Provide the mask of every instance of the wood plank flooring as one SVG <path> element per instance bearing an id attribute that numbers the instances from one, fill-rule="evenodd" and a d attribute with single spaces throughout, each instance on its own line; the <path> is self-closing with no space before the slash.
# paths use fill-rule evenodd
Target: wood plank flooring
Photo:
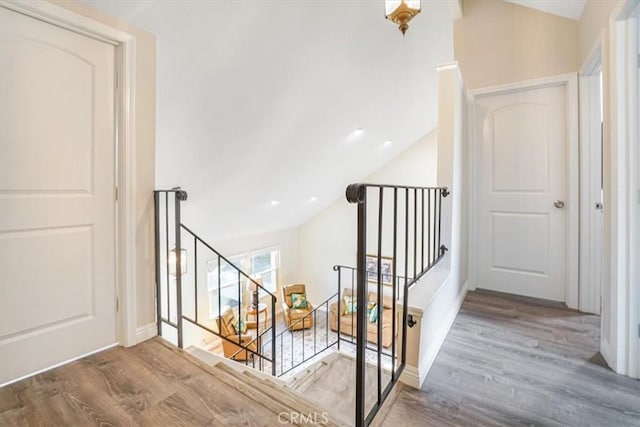
<path id="1" fill-rule="evenodd" d="M 558 304 L 495 293 L 477 291 L 469 293 L 421 391 L 404 386 L 397 389 L 376 425 L 393 426 L 586 426 L 611 427 L 640 426 L 640 382 L 617 375 L 604 366 L 599 353 L 599 317 L 576 312 Z M 156 338 L 131 348 L 115 348 L 71 363 L 0 389 L 0 426 L 280 426 L 277 416 L 283 412 L 318 412 L 320 422 L 324 412 L 330 416 L 329 425 L 352 425 L 353 395 L 347 384 L 353 377 L 352 359 L 330 369 L 323 365 L 307 379 L 300 377 L 299 392 L 247 373 L 240 373 L 221 363 L 212 367 Z M 370 378 L 366 381 L 374 391 L 375 380 Z"/>
<path id="2" fill-rule="evenodd" d="M 395 426 L 504 426 L 524 425 L 547 426 L 592 426 L 605 427 L 640 426 L 640 381 L 617 375 L 605 366 L 599 352 L 599 317 L 570 310 L 561 304 L 485 291 L 476 291 L 468 294 L 461 310 L 421 390 L 403 387 L 382 425 Z"/>
<path id="3" fill-rule="evenodd" d="M 326 413 L 328 425 L 349 425 L 333 418 L 327 410 L 293 391 L 249 375 L 242 374 L 221 364 L 211 367 L 179 349 L 172 348 L 156 338 L 130 348 L 115 348 L 71 363 L 0 389 L 0 426 L 263 426 L 280 425 L 279 420 L 291 419 L 290 425 L 300 425 L 290 414 L 318 412 L 317 418 L 323 420 Z"/>

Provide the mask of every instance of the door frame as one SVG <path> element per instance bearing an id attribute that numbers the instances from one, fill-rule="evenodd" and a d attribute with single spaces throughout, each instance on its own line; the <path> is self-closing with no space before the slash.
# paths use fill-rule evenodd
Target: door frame
<path id="1" fill-rule="evenodd" d="M 600 227 L 604 223 L 598 219 L 598 215 L 602 217 L 603 212 L 598 213 L 594 211 L 596 201 L 602 202 L 602 197 L 600 193 L 602 189 L 603 160 L 602 145 L 603 131 L 600 121 L 605 121 L 601 111 L 604 101 L 600 98 L 605 88 L 601 88 L 600 73 L 603 67 L 602 51 L 602 34 L 596 41 L 579 72 L 580 132 L 580 250 L 579 311 L 601 314 L 603 266 L 603 231 Z"/>
<path id="2" fill-rule="evenodd" d="M 618 373 L 640 379 L 640 309 L 637 302 L 640 298 L 640 269 L 635 261 L 640 253 L 640 228 L 636 220 L 640 212 L 640 197 L 638 187 L 640 162 L 637 142 L 640 134 L 639 121 L 640 108 L 638 98 L 638 23 L 637 18 L 640 14 L 640 0 L 627 0 L 620 3 L 609 18 L 608 39 L 603 44 L 606 50 L 603 56 L 605 76 L 605 160 L 604 164 L 605 190 L 605 207 L 610 206 L 605 212 L 605 279 L 603 283 L 603 310 L 606 314 L 609 327 L 605 329 L 604 316 L 601 336 L 601 351 L 609 366 Z"/>
<path id="3" fill-rule="evenodd" d="M 136 38 L 131 34 L 79 14 L 48 1 L 40 0 L 0 0 L 0 6 L 72 31 L 110 44 L 115 47 L 115 100 L 114 104 L 115 108 L 116 166 L 116 199 L 115 203 L 116 215 L 115 257 L 117 338 L 120 345 L 129 346 L 136 344 L 137 309 L 135 279 L 136 275 L 135 216 L 135 188 L 134 184 L 135 172 L 135 149 L 136 149 L 134 108 L 135 104 L 135 52 Z"/>
<path id="4" fill-rule="evenodd" d="M 471 150 L 471 174 L 472 178 L 471 191 L 470 222 L 470 242 L 471 252 L 469 277 L 473 288 L 477 288 L 479 243 L 478 234 L 479 214 L 478 210 L 479 202 L 479 163 L 481 136 L 475 131 L 477 100 L 484 97 L 514 93 L 518 91 L 557 86 L 565 86 L 567 105 L 567 216 L 567 263 L 565 293 L 565 302 L 568 307 L 578 309 L 579 246 L 579 154 L 578 131 L 578 90 L 576 73 L 569 73 L 560 75 L 476 89 L 469 91 L 471 99 L 469 108 L 470 116 L 469 124 L 471 128 L 468 133 L 470 138 Z"/>

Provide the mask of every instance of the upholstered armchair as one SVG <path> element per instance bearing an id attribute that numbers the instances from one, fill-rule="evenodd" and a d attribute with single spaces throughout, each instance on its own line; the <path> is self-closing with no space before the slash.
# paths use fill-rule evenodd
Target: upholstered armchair
<path id="1" fill-rule="evenodd" d="M 290 329 L 296 330 L 307 329 L 313 327 L 313 315 L 309 314 L 314 310 L 312 304 L 306 300 L 306 286 L 303 284 L 293 284 L 291 285 L 283 286 L 282 290 L 283 296 L 283 315 L 286 326 Z"/>
<path id="2" fill-rule="evenodd" d="M 226 337 L 222 341 L 224 356 L 228 358 L 240 351 L 234 358 L 236 360 L 244 361 L 252 359 L 253 353 L 246 350 L 241 351 L 242 347 L 236 344 L 240 344 L 252 351 L 258 353 L 258 342 L 252 342 L 248 347 L 247 345 L 256 337 L 246 334 L 238 334 L 235 329 L 234 325 L 236 321 L 234 312 L 231 307 L 226 307 L 221 314 L 221 315 L 216 318 L 216 325 L 221 336 Z"/>

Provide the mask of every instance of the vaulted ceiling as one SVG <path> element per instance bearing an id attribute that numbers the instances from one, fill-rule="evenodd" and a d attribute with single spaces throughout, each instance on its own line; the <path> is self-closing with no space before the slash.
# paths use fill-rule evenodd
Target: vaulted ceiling
<path id="1" fill-rule="evenodd" d="M 159 189 L 181 185 L 190 193 L 184 213 L 186 221 L 213 241 L 298 226 L 340 196 L 348 184 L 364 178 L 436 127 L 436 66 L 453 59 L 452 21 L 446 1 L 422 1 L 422 13 L 413 20 L 405 37 L 384 16 L 384 3 L 370 0 L 250 1 L 84 1 L 88 5 L 157 35 L 157 109 L 156 182 Z M 354 137 L 353 131 L 360 128 L 363 134 Z"/>
<path id="2" fill-rule="evenodd" d="M 574 20 L 579 20 L 586 5 L 587 0 L 505 0 L 507 1 L 521 6 L 539 10 L 544 12 Z"/>

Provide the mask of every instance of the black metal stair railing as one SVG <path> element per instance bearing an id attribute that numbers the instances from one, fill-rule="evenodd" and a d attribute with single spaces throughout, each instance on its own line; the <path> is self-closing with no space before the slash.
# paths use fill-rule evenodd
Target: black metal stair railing
<path id="1" fill-rule="evenodd" d="M 397 382 L 406 365 L 409 290 L 444 257 L 448 249 L 442 243 L 442 202 L 449 194 L 447 187 L 420 187 L 368 184 L 352 184 L 347 187 L 346 196 L 349 203 L 357 204 L 357 250 L 356 267 L 335 266 L 340 288 L 344 276 L 348 274 L 355 275 L 356 325 L 356 389 L 355 426 L 369 426 L 393 387 Z M 376 397 L 374 402 L 366 402 L 366 388 L 372 384 L 366 384 L 367 354 L 377 370 L 375 378 Z M 390 323 L 383 318 L 391 314 L 391 343 L 387 351 L 383 350 L 383 323 Z M 369 346 L 368 328 L 374 328 L 376 347 Z M 374 309 L 377 315 L 376 322 L 370 322 L 367 316 Z M 383 368 L 383 356 L 390 360 L 389 368 Z M 375 228 L 367 228 L 368 219 L 375 221 Z M 371 295 L 374 299 L 371 308 L 368 300 Z M 390 256 L 383 260 L 385 250 Z M 382 309 L 391 304 L 391 310 Z M 375 290 L 370 293 L 369 284 Z M 389 379 L 383 384 L 385 376 Z"/>
<path id="2" fill-rule="evenodd" d="M 339 346 L 338 334 L 331 334 L 330 320 L 332 305 L 339 305 L 338 293 L 331 296 L 316 306 L 308 313 L 293 322 L 286 328 L 276 335 L 276 343 L 275 348 L 278 353 L 277 358 L 280 362 L 276 370 L 276 375 L 281 376 L 286 374 L 334 346 Z M 298 328 L 308 323 L 312 326 Z M 289 357 L 288 361 L 285 354 Z"/>
<path id="3" fill-rule="evenodd" d="M 277 298 L 267 289 L 221 254 L 181 222 L 181 203 L 187 199 L 187 193 L 179 188 L 168 190 L 155 190 L 154 195 L 155 206 L 156 272 L 156 302 L 158 335 L 169 338 L 173 337 L 180 348 L 185 348 L 185 323 L 202 333 L 214 335 L 231 348 L 239 348 L 232 356 L 236 360 L 241 353 L 245 356 L 245 363 L 250 363 L 261 370 L 270 369 L 272 376 L 276 374 L 276 358 L 275 343 L 276 321 L 275 310 Z M 237 322 L 236 334 L 224 336 L 220 330 L 224 308 L 232 311 L 237 319 L 247 324 L 247 313 L 255 315 L 255 333 L 249 342 L 244 337 L 242 322 Z M 261 299 L 267 299 L 271 310 L 270 324 L 261 328 L 260 310 L 249 310 L 244 288 L 251 287 L 258 291 Z M 270 352 L 264 351 L 263 345 L 255 345 L 270 336 L 272 345 Z M 207 294 L 204 301 L 201 290 L 203 273 L 205 273 Z M 211 290 L 209 276 L 211 266 L 215 285 Z M 227 294 L 223 305 L 223 291 Z M 227 277 L 223 280 L 223 269 Z M 206 314 L 202 316 L 203 306 Z M 187 256 L 189 250 L 193 255 Z"/>

